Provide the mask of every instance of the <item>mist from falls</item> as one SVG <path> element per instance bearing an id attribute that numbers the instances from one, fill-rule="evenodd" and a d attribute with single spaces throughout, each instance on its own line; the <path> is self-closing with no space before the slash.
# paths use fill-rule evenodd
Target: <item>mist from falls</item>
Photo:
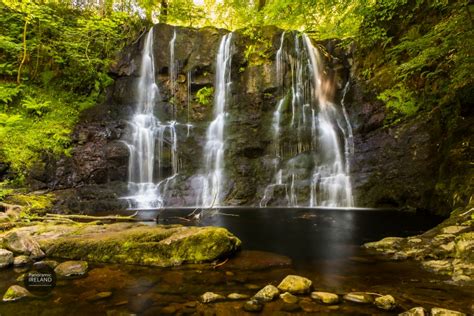
<path id="1" fill-rule="evenodd" d="M 353 152 L 352 129 L 344 105 L 344 98 L 350 85 L 346 85 L 340 108 L 332 102 L 333 84 L 324 74 L 322 60 L 319 52 L 306 34 L 288 33 L 284 32 L 281 36 L 279 48 L 276 54 L 276 73 L 280 98 L 276 104 L 272 122 L 273 156 L 273 166 L 274 174 L 272 183 L 267 186 L 259 205 L 265 207 L 273 200 L 276 191 L 284 192 L 284 201 L 289 206 L 301 206 L 350 207 L 354 206 L 350 179 L 349 156 Z M 304 196 L 309 187 L 309 199 L 303 200 Z M 285 40 L 293 42 L 293 46 L 289 45 L 285 46 Z"/>
<path id="2" fill-rule="evenodd" d="M 128 185 L 129 195 L 123 198 L 129 202 L 131 208 L 147 209 L 165 206 L 164 198 L 171 182 L 178 173 L 178 138 L 176 128 L 176 121 L 161 122 L 159 118 L 155 116 L 155 107 L 160 99 L 160 92 L 156 83 L 155 72 L 155 63 L 153 49 L 154 43 L 153 26 L 145 37 L 140 68 L 140 75 L 137 87 L 138 94 L 135 111 L 132 118 L 129 122 L 131 129 L 131 136 L 125 141 L 129 149 L 130 155 L 128 169 Z M 164 175 L 162 165 L 165 158 L 169 156 L 171 168 L 170 174 Z"/>

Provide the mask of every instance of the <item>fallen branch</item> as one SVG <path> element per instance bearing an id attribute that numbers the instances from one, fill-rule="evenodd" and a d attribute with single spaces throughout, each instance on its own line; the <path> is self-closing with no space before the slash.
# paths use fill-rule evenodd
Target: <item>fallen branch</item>
<path id="1" fill-rule="evenodd" d="M 84 220 L 98 221 L 101 220 L 107 220 L 123 222 L 139 222 L 143 221 L 143 220 L 135 218 L 137 212 L 129 216 L 111 215 L 113 216 L 98 216 L 84 215 L 74 214 L 70 215 L 60 214 L 54 214 L 48 213 L 43 217 L 46 218 L 61 219 Z"/>

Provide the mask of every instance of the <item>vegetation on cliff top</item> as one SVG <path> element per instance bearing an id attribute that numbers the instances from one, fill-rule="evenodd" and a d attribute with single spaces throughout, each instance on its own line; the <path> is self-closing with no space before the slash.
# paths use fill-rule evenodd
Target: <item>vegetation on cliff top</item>
<path id="1" fill-rule="evenodd" d="M 274 25 L 283 28 L 304 31 L 320 39 L 335 37 L 344 39 L 343 43 L 357 43 L 358 77 L 367 80 L 389 112 L 388 123 L 392 124 L 421 110 L 430 110 L 439 106 L 448 116 L 458 112 L 472 98 L 473 46 L 472 1 L 424 0 L 351 1 L 347 0 L 300 0 L 296 1 L 270 0 L 249 1 L 245 0 L 162 0 L 158 1 L 142 0 L 67 1 L 55 0 L 31 1 L 3 0 L 0 6 L 0 172 L 5 179 L 5 169 L 15 173 L 10 178 L 20 182 L 34 163 L 46 155 L 68 154 L 72 129 L 82 111 L 98 102 L 104 89 L 114 81 L 107 73 L 122 47 L 135 40 L 150 22 L 160 22 L 188 26 L 213 26 L 234 29 L 241 28 L 258 42 L 261 26 Z M 0 198 L 6 193 L 0 187 Z"/>

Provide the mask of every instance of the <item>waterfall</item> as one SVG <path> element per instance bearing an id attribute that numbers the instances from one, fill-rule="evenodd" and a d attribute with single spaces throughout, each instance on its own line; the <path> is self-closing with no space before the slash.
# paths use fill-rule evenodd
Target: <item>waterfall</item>
<path id="1" fill-rule="evenodd" d="M 225 108 L 229 98 L 231 81 L 231 60 L 232 54 L 231 50 L 232 32 L 222 37 L 216 59 L 216 65 L 215 86 L 213 120 L 208 127 L 206 135 L 206 143 L 204 148 L 205 174 L 202 178 L 202 184 L 201 205 L 205 207 L 221 206 L 222 198 L 222 191 L 225 177 L 224 172 L 224 161 L 225 139 L 224 131 L 226 116 Z"/>
<path id="2" fill-rule="evenodd" d="M 155 106 L 160 99 L 160 94 L 155 78 L 155 63 L 153 49 L 153 26 L 145 37 L 140 70 L 140 75 L 137 88 L 138 92 L 135 112 L 129 124 L 132 130 L 131 137 L 126 143 L 130 152 L 128 171 L 128 183 L 129 195 L 123 198 L 129 201 L 131 207 L 143 209 L 160 207 L 164 205 L 164 198 L 170 183 L 178 173 L 178 161 L 177 148 L 178 140 L 175 120 L 163 124 L 154 113 Z M 165 161 L 171 165 L 171 171 L 165 175 L 162 171 L 166 156 L 172 161 Z M 155 174 L 155 167 L 158 163 L 158 174 Z"/>
<path id="3" fill-rule="evenodd" d="M 333 83 L 324 76 L 322 60 L 318 51 L 306 34 L 293 34 L 293 49 L 284 50 L 285 32 L 280 39 L 280 46 L 276 55 L 276 75 L 279 86 L 280 96 L 273 114 L 272 129 L 274 151 L 273 182 L 266 187 L 259 206 L 266 206 L 272 198 L 276 187 L 284 186 L 286 194 L 285 198 L 289 206 L 302 206 L 353 207 L 352 191 L 349 173 L 349 157 L 353 152 L 352 130 L 344 105 L 344 100 L 348 85 L 344 89 L 340 106 L 333 103 L 331 94 L 333 89 Z M 309 185 L 309 196 L 303 201 L 304 192 Z M 286 116 L 291 118 L 289 123 L 281 119 Z M 284 81 L 288 71 L 289 82 Z"/>

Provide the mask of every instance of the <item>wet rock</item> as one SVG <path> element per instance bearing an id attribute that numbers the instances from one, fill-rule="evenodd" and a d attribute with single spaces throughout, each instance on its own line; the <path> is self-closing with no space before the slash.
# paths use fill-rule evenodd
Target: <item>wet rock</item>
<path id="1" fill-rule="evenodd" d="M 382 296 L 375 298 L 374 304 L 379 308 L 385 310 L 392 310 L 396 308 L 396 303 L 394 297 L 390 295 L 385 295 L 383 296 Z"/>
<path id="2" fill-rule="evenodd" d="M 239 300 L 248 299 L 249 297 L 249 295 L 236 293 L 232 293 L 227 296 L 227 298 L 228 298 L 232 300 Z"/>
<path id="3" fill-rule="evenodd" d="M 55 269 L 58 265 L 59 263 L 57 261 L 51 260 L 44 260 L 33 263 L 35 264 L 32 265 L 37 268 L 47 266 L 53 269 Z"/>
<path id="4" fill-rule="evenodd" d="M 312 285 L 312 281 L 304 277 L 299 276 L 295 275 L 288 275 L 288 276 L 284 278 L 278 286 L 278 290 L 289 292 L 293 294 L 302 294 L 307 293 L 309 292 Z"/>
<path id="5" fill-rule="evenodd" d="M 267 285 L 258 292 L 255 294 L 254 298 L 260 301 L 267 302 L 271 301 L 276 297 L 279 295 L 279 289 L 272 285 Z"/>
<path id="6" fill-rule="evenodd" d="M 371 242 L 363 244 L 365 248 L 374 249 L 378 251 L 389 250 L 396 249 L 398 246 L 404 239 L 400 237 L 386 237 L 379 241 Z"/>
<path id="7" fill-rule="evenodd" d="M 441 232 L 444 234 L 457 234 L 466 230 L 469 229 L 469 226 L 462 226 L 457 225 L 453 226 L 448 226 L 441 229 Z"/>
<path id="8" fill-rule="evenodd" d="M 263 307 L 263 303 L 259 300 L 255 299 L 252 299 L 248 301 L 243 305 L 243 309 L 248 312 L 258 312 L 262 311 Z"/>
<path id="9" fill-rule="evenodd" d="M 221 295 L 211 292 L 207 292 L 202 295 L 201 296 L 201 301 L 204 303 L 210 303 L 218 301 L 221 301 L 225 299 L 225 297 Z"/>
<path id="10" fill-rule="evenodd" d="M 54 270 L 58 278 L 71 278 L 80 277 L 84 276 L 87 272 L 88 268 L 88 263 L 85 261 L 67 261 L 58 265 Z"/>
<path id="11" fill-rule="evenodd" d="M 284 302 L 288 304 L 294 304 L 298 302 L 298 297 L 295 296 L 288 292 L 284 292 L 286 293 L 280 294 L 280 297 L 283 301 Z"/>
<path id="12" fill-rule="evenodd" d="M 468 282 L 474 280 L 474 263 L 463 261 L 465 260 L 455 259 L 452 264 L 453 264 L 453 272 L 452 279 L 457 282 Z"/>
<path id="13" fill-rule="evenodd" d="M 452 273 L 453 267 L 451 261 L 447 260 L 430 260 L 428 261 L 422 262 L 423 267 L 433 272 L 448 275 Z"/>
<path id="14" fill-rule="evenodd" d="M 185 227 L 177 225 L 159 225 L 153 226 L 131 223 L 114 223 L 116 224 L 100 225 L 84 224 L 71 226 L 71 225 L 40 226 L 38 230 L 42 232 L 39 238 L 39 242 L 49 256 L 78 260 L 85 259 L 95 262 L 135 264 L 157 266 L 173 266 L 189 262 L 194 263 L 205 262 L 228 256 L 239 249 L 241 242 L 226 229 L 218 227 Z"/>
<path id="15" fill-rule="evenodd" d="M 469 233 L 464 233 L 459 236 L 456 240 L 456 246 L 455 244 L 456 252 L 456 257 L 474 261 L 474 232 L 467 232 Z"/>
<path id="16" fill-rule="evenodd" d="M 30 297 L 34 296 L 26 289 L 22 287 L 17 285 L 14 285 L 9 287 L 3 297 L 3 301 L 6 302 L 18 301 L 19 300 Z"/>
<path id="17" fill-rule="evenodd" d="M 362 292 L 352 292 L 345 295 L 343 296 L 344 300 L 357 303 L 361 303 L 365 304 L 372 303 L 374 300 L 373 296 L 369 294 Z"/>
<path id="18" fill-rule="evenodd" d="M 438 234 L 440 235 L 436 235 L 433 239 L 433 242 L 438 243 L 445 243 L 453 240 L 457 237 L 453 234 Z"/>
<path id="19" fill-rule="evenodd" d="M 408 238 L 407 242 L 408 241 L 410 243 L 417 244 L 422 242 L 422 239 L 420 238 Z"/>
<path id="20" fill-rule="evenodd" d="M 11 251 L 4 249 L 0 249 L 0 268 L 2 268 L 7 267 L 13 263 L 14 259 L 13 254 Z"/>
<path id="21" fill-rule="evenodd" d="M 426 315 L 426 311 L 425 310 L 423 307 L 415 307 L 409 310 L 399 314 L 398 316 L 424 316 Z"/>
<path id="22" fill-rule="evenodd" d="M 437 308 L 437 307 L 431 309 L 431 316 L 466 316 L 466 314 L 461 312 L 451 310 L 442 308 Z"/>
<path id="23" fill-rule="evenodd" d="M 7 248 L 15 253 L 21 253 L 19 254 L 29 255 L 33 259 L 39 259 L 44 257 L 45 255 L 36 241 L 31 238 L 28 233 L 24 232 L 19 232 L 13 231 L 3 236 L 3 240 L 4 244 Z"/>
<path id="24" fill-rule="evenodd" d="M 22 266 L 26 265 L 30 262 L 30 258 L 28 256 L 24 255 L 20 255 L 20 256 L 15 257 L 13 262 L 14 266 Z"/>
<path id="25" fill-rule="evenodd" d="M 339 298 L 337 294 L 326 292 L 312 292 L 311 294 L 311 298 L 319 302 L 330 305 L 335 304 L 336 304 L 339 302 Z"/>
<path id="26" fill-rule="evenodd" d="M 440 245 L 439 248 L 444 252 L 449 253 L 454 251 L 455 247 L 455 243 L 452 241 L 450 242 L 449 243 Z"/>

